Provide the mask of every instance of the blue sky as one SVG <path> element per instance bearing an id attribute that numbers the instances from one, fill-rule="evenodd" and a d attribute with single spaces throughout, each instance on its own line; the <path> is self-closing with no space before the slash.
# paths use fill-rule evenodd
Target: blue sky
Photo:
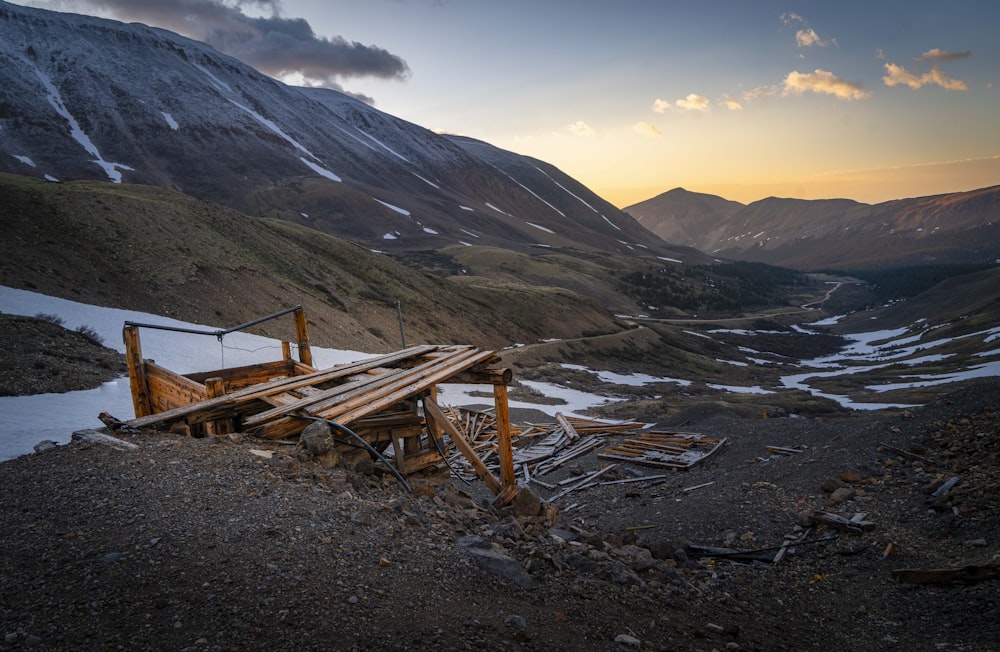
<path id="1" fill-rule="evenodd" d="M 625 206 L 679 186 L 745 202 L 772 196 L 811 198 L 846 197 L 869 202 L 971 189 L 1000 184 L 1000 4 L 993 1 L 761 1 L 413 0 L 20 0 L 24 4 L 156 24 L 209 42 L 288 82 L 328 85 L 367 98 L 382 110 L 431 129 L 474 137 L 554 164 L 617 205 Z M 227 19 L 261 30 L 262 37 L 237 44 L 222 37 Z M 279 52 L 278 42 L 297 55 Z"/>

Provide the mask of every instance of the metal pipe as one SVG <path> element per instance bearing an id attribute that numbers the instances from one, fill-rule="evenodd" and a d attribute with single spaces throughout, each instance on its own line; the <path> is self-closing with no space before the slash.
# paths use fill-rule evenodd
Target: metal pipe
<path id="1" fill-rule="evenodd" d="M 213 330 L 204 330 L 164 325 L 151 324 L 128 321 L 123 322 L 125 327 L 138 327 L 192 334 L 209 335 L 219 338 L 227 334 L 253 326 L 268 320 L 276 318 L 302 309 L 301 305 L 295 306 L 227 329 Z"/>

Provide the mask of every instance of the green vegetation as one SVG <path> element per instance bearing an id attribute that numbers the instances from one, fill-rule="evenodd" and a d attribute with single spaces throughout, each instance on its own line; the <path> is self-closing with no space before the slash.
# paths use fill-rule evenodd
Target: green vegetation
<path id="1" fill-rule="evenodd" d="M 927 290 L 946 279 L 967 275 L 993 268 L 998 265 L 980 264 L 943 264 L 905 267 L 891 269 L 851 271 L 849 275 L 867 281 L 872 285 L 878 300 L 883 301 L 913 297 Z"/>
<path id="2" fill-rule="evenodd" d="M 621 290 L 651 310 L 679 309 L 690 312 L 736 312 L 768 306 L 787 305 L 793 286 L 807 283 L 806 277 L 799 272 L 760 263 L 736 262 L 729 264 L 678 266 L 664 267 L 652 271 L 627 273 L 622 277 Z"/>

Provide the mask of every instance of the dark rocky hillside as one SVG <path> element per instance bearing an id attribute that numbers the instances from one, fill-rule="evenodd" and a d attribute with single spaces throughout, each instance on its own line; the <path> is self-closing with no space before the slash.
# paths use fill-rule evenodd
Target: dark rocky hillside
<path id="1" fill-rule="evenodd" d="M 316 345 L 373 351 L 400 349 L 395 301 L 402 305 L 408 343 L 468 343 L 491 348 L 548 337 L 573 337 L 585 332 L 605 332 L 619 329 L 613 316 L 591 298 L 560 288 L 508 283 L 472 276 L 440 277 L 413 270 L 382 254 L 287 221 L 257 218 L 155 187 L 90 182 L 56 183 L 0 174 L 0 216 L 5 232 L 0 244 L 0 284 L 91 304 L 138 310 L 205 324 L 232 326 L 293 305 L 304 305 Z"/>
<path id="2" fill-rule="evenodd" d="M 0 1 L 0 153 L 0 171 L 64 181 L 85 179 L 161 186 L 257 216 L 278 217 L 390 252 L 432 249 L 461 243 L 529 250 L 540 247 L 569 247 L 627 255 L 639 251 L 679 258 L 698 257 L 697 252 L 669 246 L 615 207 L 551 165 L 466 138 L 439 135 L 332 90 L 289 87 L 207 46 L 164 30 L 77 15 L 27 8 Z"/>

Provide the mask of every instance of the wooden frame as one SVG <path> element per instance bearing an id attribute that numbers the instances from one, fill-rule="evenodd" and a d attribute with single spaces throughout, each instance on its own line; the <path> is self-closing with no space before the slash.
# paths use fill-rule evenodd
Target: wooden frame
<path id="1" fill-rule="evenodd" d="M 485 467 L 472 450 L 463 450 L 464 437 L 436 405 L 436 388 L 439 383 L 454 382 L 492 385 L 497 419 L 498 449 L 501 464 L 499 480 L 488 471 L 479 474 L 493 492 L 511 499 L 517 491 L 513 462 L 507 388 L 513 377 L 509 369 L 488 368 L 497 361 L 496 353 L 467 346 L 423 345 L 323 370 L 313 369 L 305 315 L 300 307 L 279 314 L 295 311 L 299 361 L 291 359 L 289 342 L 282 342 L 282 360 L 245 366 L 180 375 L 142 358 L 139 328 L 154 326 L 126 323 L 123 332 L 135 417 L 128 424 L 137 428 L 185 425 L 194 436 L 240 431 L 269 439 L 297 437 L 309 423 L 321 418 L 352 429 L 370 445 L 392 448 L 398 472 L 406 475 L 442 461 L 437 439 L 446 434 L 477 469 Z"/>

